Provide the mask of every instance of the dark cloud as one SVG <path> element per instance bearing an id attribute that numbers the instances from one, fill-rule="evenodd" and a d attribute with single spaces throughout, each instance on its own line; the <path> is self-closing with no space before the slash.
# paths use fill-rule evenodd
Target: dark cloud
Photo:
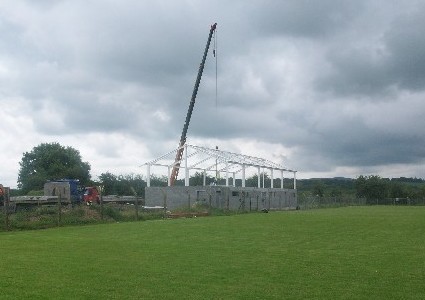
<path id="1" fill-rule="evenodd" d="M 347 25 L 360 13 L 364 6 L 363 1 L 341 1 L 327 0 L 317 3 L 307 0 L 292 0 L 290 1 L 258 1 L 248 6 L 252 15 L 248 18 L 248 22 L 254 31 L 258 31 L 260 35 L 289 35 L 298 38 L 324 38 L 329 37 L 338 32 L 344 30 Z"/>
<path id="2" fill-rule="evenodd" d="M 19 139 L 37 143 L 52 140 L 76 145 L 91 158 L 92 169 L 106 170 L 105 164 L 114 167 L 138 165 L 168 151 L 177 145 L 186 115 L 210 26 L 217 21 L 217 62 L 209 51 L 187 138 L 206 143 L 220 143 L 220 148 L 243 149 L 253 156 L 260 152 L 260 146 L 268 148 L 272 157 L 283 157 L 294 169 L 343 176 L 334 172 L 346 168 L 353 170 L 388 170 L 396 164 L 406 165 L 406 176 L 425 176 L 417 167 L 424 162 L 424 139 L 420 131 L 425 125 L 422 117 L 425 80 L 424 40 L 425 6 L 415 1 L 283 1 L 221 1 L 211 2 L 187 1 L 166 2 L 156 1 L 53 1 L 44 0 L 0 4 L 0 80 L 0 94 L 14 118 L 5 123 L 13 133 L 21 126 L 26 129 L 19 131 Z M 18 159 L 22 152 L 30 150 L 27 142 L 16 146 Z M 274 153 L 273 147 L 287 153 Z"/>
<path id="3" fill-rule="evenodd" d="M 379 49 L 354 49 L 340 48 L 331 50 L 327 56 L 332 65 L 333 71 L 327 76 L 319 77 L 317 81 L 319 88 L 324 87 L 326 91 L 327 89 L 338 95 L 345 96 L 353 95 L 360 98 L 366 95 L 376 95 L 379 100 L 379 95 L 388 93 L 393 83 L 392 79 L 386 71 L 385 63 L 387 59 L 385 53 L 380 53 Z"/>
<path id="4" fill-rule="evenodd" d="M 404 14 L 394 21 L 391 28 L 384 36 L 385 43 L 389 53 L 387 70 L 393 77 L 393 81 L 400 89 L 415 90 L 425 90 L 425 57 L 423 54 L 425 51 L 425 41 L 423 37 L 425 33 L 425 5 L 421 5 L 414 13 Z"/>
<path id="5" fill-rule="evenodd" d="M 344 39 L 330 47 L 327 53 L 326 58 L 332 69 L 324 76 L 318 77 L 316 82 L 318 87 L 342 96 L 354 95 L 359 97 L 372 95 L 378 98 L 384 94 L 395 93 L 399 90 L 423 91 L 425 87 L 425 59 L 422 54 L 425 50 L 425 43 L 422 37 L 425 33 L 425 5 L 418 5 L 413 11 L 409 9 L 405 12 L 394 12 L 394 18 L 388 22 L 388 26 L 381 31 L 374 32 L 371 36 L 367 34 L 363 36 L 355 36 L 348 42 Z M 369 20 L 372 26 L 374 20 Z M 408 4 L 407 7 L 413 8 Z"/>

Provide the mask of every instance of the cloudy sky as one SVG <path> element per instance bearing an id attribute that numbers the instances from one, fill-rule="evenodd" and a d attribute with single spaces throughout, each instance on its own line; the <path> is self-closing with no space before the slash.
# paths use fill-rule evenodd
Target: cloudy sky
<path id="1" fill-rule="evenodd" d="M 188 134 L 188 143 L 266 158 L 298 171 L 298 178 L 369 175 L 375 174 L 387 177 L 425 177 L 425 1 L 371 0 L 363 1 L 323 0 L 319 1 L 297 0 L 226 1 L 88 0 L 0 1 L 0 101 L 2 109 L 0 150 L 3 158 L 0 173 L 0 183 L 15 187 L 22 155 L 41 143 L 55 142 L 78 149 L 83 159 L 91 164 L 93 178 L 107 171 L 117 174 L 146 174 L 140 165 L 173 149 L 177 146 L 211 24 L 217 22 L 217 62 L 209 52 Z"/>

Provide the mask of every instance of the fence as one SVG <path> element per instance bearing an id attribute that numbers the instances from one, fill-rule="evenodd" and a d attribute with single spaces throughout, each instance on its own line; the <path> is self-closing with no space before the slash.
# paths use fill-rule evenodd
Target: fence
<path id="1" fill-rule="evenodd" d="M 394 198 L 378 199 L 374 199 L 358 198 L 353 196 L 337 197 L 323 197 L 311 196 L 299 195 L 298 199 L 299 207 L 304 210 L 309 209 L 325 208 L 336 207 L 351 206 L 378 205 L 396 205 L 421 206 L 425 205 L 425 199 Z"/>
<path id="2" fill-rule="evenodd" d="M 44 202 L 39 199 L 32 199 L 35 201 L 11 201 L 8 192 L 3 198 L 3 203 L 0 202 L 0 225 L 0 231 L 17 230 L 37 229 L 80 224 L 91 224 L 113 222 L 136 221 L 140 220 L 157 219 L 167 217 L 173 217 L 165 210 L 167 205 L 150 207 L 144 206 L 144 199 L 135 197 L 132 199 L 123 197 L 115 201 L 101 199 L 100 204 L 87 205 L 81 204 L 72 204 L 67 201 L 63 201 L 58 197 L 54 199 L 50 198 Z M 381 205 L 425 205 L 425 199 L 394 198 L 371 200 L 366 200 L 365 198 L 347 197 L 321 197 L 307 196 L 302 194 L 298 196 L 298 208 L 303 210 L 325 208 L 348 206 Z M 167 197 L 165 192 L 161 204 L 167 203 Z M 191 201 L 190 194 L 187 194 L 187 198 Z M 251 199 L 257 199 L 257 196 Z M 247 210 L 246 206 L 243 210 Z"/>
<path id="3" fill-rule="evenodd" d="M 54 199 L 50 198 L 45 200 L 35 198 L 31 200 L 10 201 L 10 197 L 6 195 L 3 200 L 0 212 L 0 221 L 3 226 L 0 226 L 0 230 L 14 230 L 37 229 L 80 224 L 91 224 L 113 222 L 135 221 L 142 220 L 162 218 L 165 210 L 161 207 L 146 207 L 142 198 L 133 197 L 133 201 L 129 202 L 126 198 L 119 198 L 123 201 L 105 201 L 101 200 L 99 204 L 86 205 L 81 203 L 77 204 L 61 200 L 60 196 Z"/>

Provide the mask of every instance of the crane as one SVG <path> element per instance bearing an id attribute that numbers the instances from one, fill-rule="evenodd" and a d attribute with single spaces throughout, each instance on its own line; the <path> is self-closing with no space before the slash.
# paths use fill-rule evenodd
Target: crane
<path id="1" fill-rule="evenodd" d="M 217 23 L 213 23 L 215 24 L 211 25 L 207 42 L 201 63 L 199 69 L 192 95 L 187 113 L 180 140 L 176 155 L 174 165 L 173 163 L 173 168 L 170 179 L 170 185 L 173 186 L 178 176 L 181 161 L 184 149 L 184 145 L 186 141 L 186 136 L 194 106 L 196 98 L 204 67 L 209 48 L 213 34 L 216 29 Z"/>

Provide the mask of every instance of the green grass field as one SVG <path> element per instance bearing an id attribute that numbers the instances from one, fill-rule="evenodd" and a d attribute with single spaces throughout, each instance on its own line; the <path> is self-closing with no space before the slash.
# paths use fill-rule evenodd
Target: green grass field
<path id="1" fill-rule="evenodd" d="M 43 230 L 0 233 L 0 299 L 423 299 L 425 294 L 425 207 L 352 207 L 303 211 L 261 213 L 214 217 L 124 223 L 58 228 Z"/>

